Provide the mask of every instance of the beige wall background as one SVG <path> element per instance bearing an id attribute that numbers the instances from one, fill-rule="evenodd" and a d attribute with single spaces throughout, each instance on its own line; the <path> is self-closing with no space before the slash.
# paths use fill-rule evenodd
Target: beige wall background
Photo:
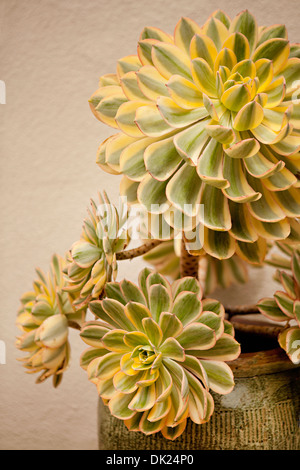
<path id="1" fill-rule="evenodd" d="M 98 190 L 106 189 L 116 203 L 118 195 L 118 178 L 103 173 L 95 164 L 95 155 L 99 143 L 111 134 L 110 129 L 98 122 L 90 112 L 87 100 L 97 87 L 98 77 L 105 73 L 114 72 L 117 59 L 135 52 L 140 31 L 147 25 L 156 26 L 171 33 L 180 16 L 189 16 L 202 24 L 216 8 L 222 8 L 231 16 L 246 8 L 255 13 L 260 24 L 286 23 L 292 41 L 299 42 L 299 0 L 253 0 L 249 1 L 183 0 L 0 0 L 1 74 L 0 79 L 5 81 L 7 89 L 7 104 L 1 106 L 1 137 L 0 258 L 1 300 L 0 319 L 0 339 L 5 341 L 7 349 L 7 364 L 0 366 L 0 449 L 97 449 L 96 416 L 97 392 L 77 363 L 84 345 L 75 332 L 71 334 L 72 363 L 59 389 L 54 390 L 50 382 L 38 386 L 34 385 L 34 377 L 26 374 L 16 359 L 20 355 L 15 349 L 14 344 L 16 333 L 15 320 L 19 296 L 31 287 L 35 265 L 47 270 L 52 252 L 63 254 L 79 236 L 89 198 L 95 196 Z M 270 272 L 265 269 L 252 271 L 249 284 L 226 292 L 219 291 L 214 295 L 231 303 L 252 302 L 274 291 L 276 286 L 270 279 Z M 135 281 L 142 262 L 136 261 L 121 265 L 120 278 L 126 276 Z"/>

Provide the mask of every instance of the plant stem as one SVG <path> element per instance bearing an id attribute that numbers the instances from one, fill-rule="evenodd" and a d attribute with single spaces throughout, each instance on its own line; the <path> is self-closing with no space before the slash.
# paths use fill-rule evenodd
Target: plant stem
<path id="1" fill-rule="evenodd" d="M 144 244 L 139 247 L 117 253 L 116 258 L 117 256 L 117 260 L 126 260 L 141 256 L 145 254 L 163 242 L 160 240 L 149 240 Z"/>
<path id="2" fill-rule="evenodd" d="M 199 272 L 199 256 L 194 256 L 188 253 L 186 249 L 184 240 L 182 240 L 181 246 L 180 267 L 180 273 L 181 277 L 190 276 L 194 277 L 198 280 Z"/>

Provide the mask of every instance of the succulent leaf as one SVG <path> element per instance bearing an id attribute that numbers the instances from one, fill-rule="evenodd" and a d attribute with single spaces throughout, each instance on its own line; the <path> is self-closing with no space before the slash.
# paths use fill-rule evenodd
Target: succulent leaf
<path id="1" fill-rule="evenodd" d="M 207 254 L 201 257 L 199 261 L 199 278 L 202 290 L 194 277 L 189 278 L 179 279 L 180 273 L 180 261 L 181 239 L 179 247 L 176 239 L 174 240 L 165 241 L 144 255 L 144 260 L 153 266 L 159 272 L 164 275 L 170 276 L 177 281 L 172 284 L 174 299 L 174 305 L 176 305 L 176 297 L 183 291 L 193 292 L 200 296 L 203 288 L 205 296 L 211 293 L 219 286 L 225 288 L 230 286 L 233 283 L 246 283 L 248 279 L 248 273 L 246 263 L 239 257 L 235 255 L 228 259 L 224 260 L 219 260 Z M 209 307 L 204 310 L 210 310 Z"/>

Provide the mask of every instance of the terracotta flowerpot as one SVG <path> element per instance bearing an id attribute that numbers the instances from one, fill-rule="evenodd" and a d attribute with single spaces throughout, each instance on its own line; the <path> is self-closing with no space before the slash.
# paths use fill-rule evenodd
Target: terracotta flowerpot
<path id="1" fill-rule="evenodd" d="M 203 425 L 196 425 L 189 419 L 186 429 L 182 435 L 174 441 L 167 441 L 160 433 L 148 436 L 138 432 L 129 432 L 123 422 L 111 416 L 108 407 L 104 406 L 100 398 L 99 405 L 99 450 L 106 450 L 222 450 L 300 450 L 300 367 L 292 364 L 284 352 L 279 348 L 256 352 L 246 352 L 230 364 L 235 376 L 235 388 L 230 394 L 222 396 L 213 393 L 215 404 L 215 411 L 210 421 Z M 271 339 L 259 335 L 259 342 L 264 341 L 266 346 L 275 342 Z M 254 342 L 256 335 L 252 335 Z M 242 336 L 248 333 L 242 332 Z"/>

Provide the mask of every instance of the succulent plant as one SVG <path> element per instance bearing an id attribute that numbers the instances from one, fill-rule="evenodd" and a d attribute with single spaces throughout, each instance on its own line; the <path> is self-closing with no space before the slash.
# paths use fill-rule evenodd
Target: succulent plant
<path id="1" fill-rule="evenodd" d="M 64 289 L 76 298 L 72 304 L 78 309 L 86 306 L 90 301 L 99 297 L 103 291 L 106 282 L 117 276 L 117 265 L 116 254 L 127 246 L 129 239 L 129 233 L 126 226 L 127 216 L 127 210 L 125 205 L 121 202 L 119 211 L 110 201 L 105 192 L 103 198 L 99 193 L 99 205 L 93 200 L 91 200 L 91 210 L 88 210 L 88 217 L 84 221 L 82 233 L 80 240 L 74 243 L 68 255 L 68 263 L 64 270 L 67 282 L 67 286 Z"/>
<path id="2" fill-rule="evenodd" d="M 82 329 L 81 337 L 91 347 L 81 355 L 81 365 L 87 372 L 90 381 L 96 384 L 99 394 L 114 416 L 124 421 L 129 430 L 140 431 L 146 434 L 151 434 L 161 431 L 166 439 L 175 439 L 184 431 L 188 417 L 198 424 L 207 422 L 213 412 L 214 402 L 209 390 L 222 394 L 230 393 L 234 385 L 233 376 L 230 368 L 224 361 L 234 360 L 240 354 L 240 346 L 234 338 L 233 326 L 224 319 L 224 309 L 219 302 L 211 299 L 203 299 L 198 281 L 192 277 L 186 277 L 175 281 L 171 287 L 166 278 L 158 273 L 146 268 L 141 272 L 139 279 L 139 287 L 127 280 L 108 283 L 105 288 L 106 298 L 101 301 L 92 301 L 88 307 L 99 320 L 87 322 Z"/>
<path id="3" fill-rule="evenodd" d="M 62 270 L 66 263 L 63 258 L 53 255 L 50 271 L 47 277 L 41 270 L 37 270 L 38 278 L 33 284 L 33 290 L 24 294 L 21 299 L 21 306 L 18 313 L 17 324 L 24 334 L 17 338 L 16 347 L 21 350 L 28 353 L 24 358 L 20 359 L 29 373 L 43 372 L 38 378 L 36 383 L 41 383 L 52 375 L 55 388 L 61 381 L 63 372 L 68 368 L 70 354 L 70 346 L 68 340 L 68 330 L 70 322 L 76 324 L 79 328 L 84 319 L 84 311 L 76 312 L 67 293 L 63 291 L 64 282 Z"/>
<path id="4" fill-rule="evenodd" d="M 284 290 L 282 291 L 276 291 L 273 298 L 265 298 L 259 301 L 258 306 L 261 313 L 274 321 L 287 323 L 285 327 L 278 337 L 279 344 L 286 352 L 293 363 L 300 364 L 300 247 L 293 250 L 289 247 L 279 243 L 279 248 L 290 258 L 288 259 L 275 255 L 271 261 L 273 265 L 286 268 L 283 270 L 277 270 L 275 278 L 280 281 Z M 287 268 L 290 272 L 286 272 Z"/>
<path id="5" fill-rule="evenodd" d="M 81 356 L 80 363 L 112 414 L 123 421 L 129 430 L 142 432 L 147 435 L 161 432 L 165 438 L 173 440 L 183 433 L 189 417 L 196 425 L 208 422 L 214 410 L 213 393 L 229 394 L 235 385 L 232 370 L 226 362 L 236 360 L 241 350 L 231 323 L 225 319 L 225 309 L 218 301 L 204 297 L 217 286 L 227 287 L 233 282 L 247 282 L 246 262 L 261 265 L 271 244 L 275 243 L 289 259 L 276 255 L 266 262 L 280 268 L 274 277 L 283 284 L 284 291 L 277 291 L 273 298 L 262 299 L 258 305 L 259 311 L 273 320 L 287 323 L 277 339 L 294 363 L 300 363 L 300 102 L 296 97 L 300 92 L 300 44 L 290 44 L 285 26 L 258 27 L 255 19 L 246 9 L 232 20 L 219 9 L 201 26 L 186 17 L 177 22 L 173 36 L 153 27 L 146 27 L 141 34 L 136 55 L 127 56 L 118 61 L 116 73 L 101 76 L 98 89 L 90 99 L 90 106 L 96 118 L 118 131 L 98 147 L 97 164 L 108 173 L 122 176 L 120 191 L 130 205 L 140 204 L 139 234 L 141 239 L 153 238 L 137 248 L 124 251 L 131 238 L 128 206 L 122 200 L 119 208 L 111 204 L 107 194 L 99 195 L 99 204 L 93 199 L 81 235 L 64 259 L 54 255 L 48 276 L 39 271 L 32 291 L 22 295 L 17 323 L 23 334 L 17 340 L 17 347 L 28 354 L 22 360 L 28 373 L 42 372 L 36 382 L 42 382 L 52 375 L 54 386 L 58 386 L 69 363 L 68 327 L 80 329 L 80 336 L 89 347 Z M 156 271 L 146 268 L 140 273 L 138 286 L 127 280 L 117 283 L 117 261 L 142 256 L 155 267 Z M 87 309 L 95 316 L 95 320 L 84 323 Z M 175 279 L 172 286 L 163 274 Z M 185 272 L 196 276 L 183 277 Z"/>
<path id="6" fill-rule="evenodd" d="M 235 283 L 245 284 L 248 280 L 248 271 L 246 263 L 236 255 L 227 260 L 219 260 L 209 255 L 204 255 L 199 258 L 199 282 L 203 289 L 204 295 L 209 295 L 218 287 L 226 288 Z M 180 278 L 180 266 L 181 240 L 164 241 L 159 245 L 151 250 L 143 257 L 145 261 L 149 263 L 160 273 L 170 277 L 175 280 Z"/>
<path id="7" fill-rule="evenodd" d="M 183 18 L 177 23 L 173 36 L 153 27 L 146 27 L 141 34 L 136 54 L 119 59 L 116 73 L 100 77 L 100 87 L 90 98 L 91 109 L 98 119 L 119 131 L 100 145 L 97 160 L 100 167 L 111 173 L 122 174 L 121 193 L 128 196 L 130 202 L 139 202 L 150 212 L 163 214 L 164 219 L 177 229 L 177 221 L 185 214 L 189 225 L 205 226 L 201 242 L 206 253 L 220 259 L 228 259 L 235 253 L 248 262 L 260 264 L 265 257 L 268 240 L 300 240 L 299 222 L 295 219 L 300 213 L 298 172 L 300 168 L 300 103 L 292 98 L 298 93 L 300 70 L 300 46 L 289 42 L 285 25 L 278 25 L 258 27 L 255 18 L 247 11 L 243 11 L 232 20 L 223 12 L 217 10 L 202 27 L 189 18 Z M 204 204 L 204 211 L 199 210 L 199 204 Z M 183 228 L 187 236 L 190 229 Z"/>

